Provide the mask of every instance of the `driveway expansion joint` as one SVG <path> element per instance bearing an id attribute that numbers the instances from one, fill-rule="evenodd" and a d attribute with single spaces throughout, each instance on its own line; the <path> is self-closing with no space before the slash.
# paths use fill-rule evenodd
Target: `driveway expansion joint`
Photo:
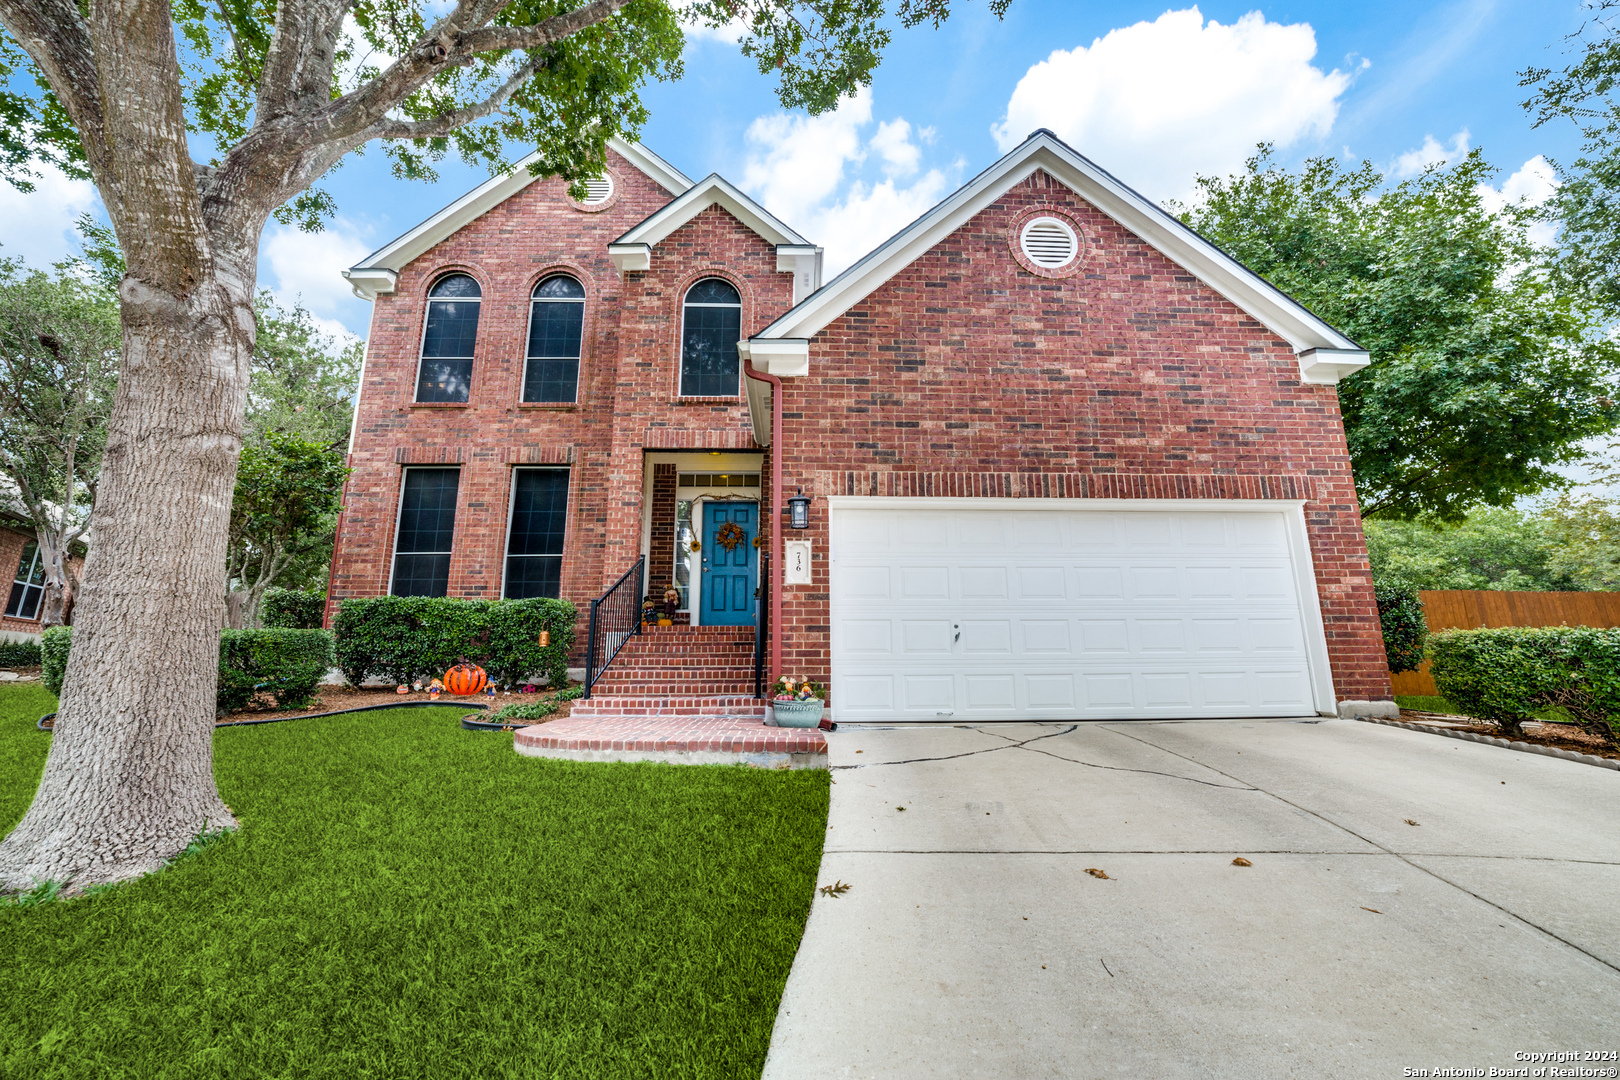
<path id="1" fill-rule="evenodd" d="M 1325 815 L 1269 790 L 1256 786 L 1255 790 L 1368 844 L 1421 872 L 1499 911 L 1518 922 L 1562 944 L 1620 976 L 1620 965 L 1599 956 L 1576 943 L 1469 889 L 1377 841 L 1365 836 Z M 1208 765 L 1115 728 L 1108 729 L 1149 746 L 1229 777 L 1239 783 L 1244 783 L 1241 779 L 1214 766 Z"/>

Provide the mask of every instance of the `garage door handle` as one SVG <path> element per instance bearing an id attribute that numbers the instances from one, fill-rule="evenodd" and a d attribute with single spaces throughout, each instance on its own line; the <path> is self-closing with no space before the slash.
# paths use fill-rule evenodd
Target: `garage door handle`
<path id="1" fill-rule="evenodd" d="M 953 624 L 954 635 L 952 643 L 959 642 L 960 638 L 960 628 L 959 624 Z"/>

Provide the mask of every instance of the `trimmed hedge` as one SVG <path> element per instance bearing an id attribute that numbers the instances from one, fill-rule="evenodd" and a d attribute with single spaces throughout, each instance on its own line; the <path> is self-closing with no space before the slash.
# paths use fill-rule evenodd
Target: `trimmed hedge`
<path id="1" fill-rule="evenodd" d="M 326 599 L 324 592 L 314 592 L 273 587 L 265 592 L 260 608 L 260 622 L 264 628 L 287 629 L 322 629 Z"/>
<path id="2" fill-rule="evenodd" d="M 1404 584 L 1375 584 L 1375 593 L 1389 672 L 1396 673 L 1417 670 L 1424 658 L 1428 631 L 1417 588 Z"/>
<path id="3" fill-rule="evenodd" d="M 352 685 L 358 686 L 368 677 L 379 677 L 397 685 L 440 676 L 450 667 L 464 659 L 482 666 L 496 685 L 512 686 L 541 675 L 556 689 L 566 685 L 567 657 L 573 645 L 577 614 L 573 603 L 550 599 L 498 600 L 384 596 L 343 600 L 333 621 L 338 665 Z M 543 648 L 537 643 L 541 631 L 550 631 L 550 645 Z"/>
<path id="4" fill-rule="evenodd" d="M 321 630 L 229 630 L 221 630 L 219 675 L 216 698 L 219 712 L 237 712 L 251 705 L 259 693 L 269 694 L 277 708 L 301 708 L 309 702 L 320 680 L 335 663 L 331 635 Z M 60 695 L 71 639 L 70 627 L 58 627 L 45 631 L 42 682 L 54 694 Z"/>
<path id="5" fill-rule="evenodd" d="M 1505 628 L 1438 631 L 1429 641 L 1431 670 L 1440 693 L 1466 715 L 1493 722 L 1507 735 L 1520 735 L 1523 723 L 1552 707 L 1561 708 L 1585 731 L 1620 747 L 1620 630 L 1581 627 Z"/>
<path id="6" fill-rule="evenodd" d="M 45 630 L 42 635 L 41 650 L 42 682 L 45 688 L 55 695 L 60 696 L 69 648 L 71 643 L 71 628 L 66 626 L 57 626 Z"/>
<path id="7" fill-rule="evenodd" d="M 38 641 L 0 641 L 0 668 L 21 668 L 42 666 L 42 647 Z"/>

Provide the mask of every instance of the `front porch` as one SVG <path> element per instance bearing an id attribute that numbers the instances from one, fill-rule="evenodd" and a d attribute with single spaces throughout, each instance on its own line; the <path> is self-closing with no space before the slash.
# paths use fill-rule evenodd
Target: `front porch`
<path id="1" fill-rule="evenodd" d="M 826 737 L 821 730 L 765 727 L 762 718 L 749 715 L 716 715 L 660 713 L 580 716 L 577 707 L 574 716 L 521 729 L 515 733 L 514 748 L 522 755 L 582 761 L 657 761 L 675 764 L 743 764 L 765 768 L 828 768 Z"/>

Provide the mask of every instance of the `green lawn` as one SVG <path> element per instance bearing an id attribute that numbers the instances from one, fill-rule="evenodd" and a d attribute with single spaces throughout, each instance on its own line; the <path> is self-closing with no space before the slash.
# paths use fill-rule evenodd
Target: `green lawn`
<path id="1" fill-rule="evenodd" d="M 153 876 L 83 900 L 0 908 L 0 1076 L 84 1078 L 231 1077 L 758 1077 L 779 999 L 811 902 L 828 803 L 828 773 L 541 761 L 514 754 L 511 734 L 463 732 L 454 708 L 383 712 L 222 730 L 214 737 L 221 794 L 243 821 L 242 831 Z M 50 738 L 32 724 L 55 704 L 42 689 L 0 687 L 0 829 L 9 829 L 27 808 Z"/>

